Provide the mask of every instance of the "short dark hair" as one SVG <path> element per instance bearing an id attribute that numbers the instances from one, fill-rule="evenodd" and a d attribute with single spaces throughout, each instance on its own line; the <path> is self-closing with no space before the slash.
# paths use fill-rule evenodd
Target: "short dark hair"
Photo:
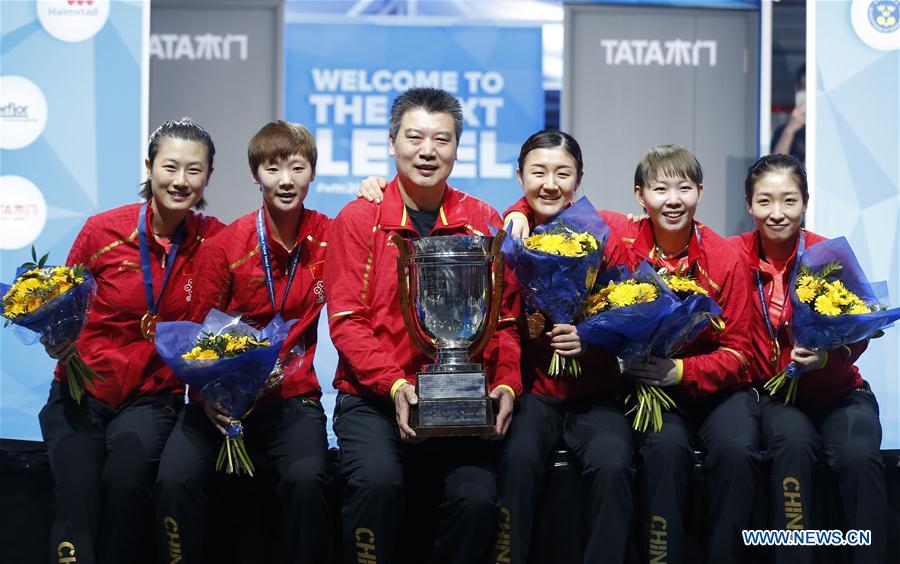
<path id="1" fill-rule="evenodd" d="M 445 90 L 427 87 L 417 87 L 405 91 L 396 98 L 391 108 L 390 125 L 390 139 L 396 139 L 403 116 L 409 111 L 417 109 L 422 109 L 429 113 L 447 113 L 453 118 L 455 128 L 456 142 L 458 144 L 463 131 L 463 116 L 461 104 L 457 98 Z"/>
<path id="2" fill-rule="evenodd" d="M 301 125 L 278 120 L 264 125 L 251 139 L 248 146 L 248 160 L 252 175 L 256 177 L 259 166 L 288 159 L 294 155 L 299 155 L 305 158 L 315 173 L 317 158 L 317 148 L 315 140 L 311 133 Z"/>
<path id="3" fill-rule="evenodd" d="M 762 157 L 749 167 L 745 181 L 745 196 L 748 201 L 752 200 L 756 183 L 765 175 L 771 173 L 782 173 L 788 175 L 800 190 L 804 204 L 808 203 L 809 198 L 807 177 L 804 165 L 797 159 L 791 155 L 779 154 L 771 154 Z"/>
<path id="4" fill-rule="evenodd" d="M 653 181 L 661 176 L 682 177 L 689 179 L 699 185 L 703 183 L 703 172 L 700 164 L 696 157 L 690 150 L 675 144 L 667 144 L 652 148 L 643 156 L 636 167 L 633 186 L 645 188 Z"/>
<path id="5" fill-rule="evenodd" d="M 543 148 L 548 149 L 561 147 L 572 157 L 576 164 L 576 171 L 579 178 L 583 175 L 583 161 L 581 149 L 576 139 L 569 134 L 565 132 L 557 130 L 541 130 L 531 135 L 522 146 L 517 161 L 519 170 L 523 171 L 526 158 L 529 153 L 534 150 Z"/>
<path id="6" fill-rule="evenodd" d="M 162 139 L 169 138 L 200 142 L 205 145 L 207 152 L 207 162 L 209 171 L 212 172 L 215 153 L 215 147 L 209 133 L 190 117 L 185 117 L 176 121 L 168 121 L 159 126 L 149 137 L 148 150 L 148 159 L 152 168 Z M 151 181 L 148 179 L 141 184 L 140 197 L 148 202 L 152 197 Z M 206 201 L 204 197 L 194 206 L 200 210 L 206 207 Z"/>

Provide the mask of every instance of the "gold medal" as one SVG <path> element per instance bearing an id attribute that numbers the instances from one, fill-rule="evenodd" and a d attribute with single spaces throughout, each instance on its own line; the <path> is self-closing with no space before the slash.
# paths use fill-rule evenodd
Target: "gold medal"
<path id="1" fill-rule="evenodd" d="M 526 314 L 526 320 L 529 339 L 536 339 L 541 333 L 545 326 L 545 318 L 539 311 L 531 314 Z"/>
<path id="2" fill-rule="evenodd" d="M 148 341 L 153 342 L 156 334 L 156 329 L 157 315 L 148 312 L 141 317 L 140 325 L 142 334 Z"/>
<path id="3" fill-rule="evenodd" d="M 770 353 L 770 357 L 771 363 L 777 367 L 780 357 L 780 345 L 777 339 L 772 341 Z"/>

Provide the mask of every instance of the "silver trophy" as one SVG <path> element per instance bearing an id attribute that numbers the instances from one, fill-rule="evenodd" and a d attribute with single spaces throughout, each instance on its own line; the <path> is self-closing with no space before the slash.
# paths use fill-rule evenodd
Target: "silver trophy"
<path id="1" fill-rule="evenodd" d="M 391 238 L 399 251 L 398 260 L 399 295 L 404 322 L 412 339 L 423 352 L 435 360 L 433 364 L 425 364 L 417 375 L 416 390 L 419 402 L 411 411 L 410 424 L 419 436 L 490 435 L 494 433 L 494 413 L 488 393 L 487 376 L 481 364 L 471 362 L 471 358 L 483 350 L 496 328 L 503 291 L 504 260 L 499 248 L 506 232 L 501 231 L 494 237 L 472 236 L 449 236 L 427 237 L 408 240 L 396 234 Z"/>

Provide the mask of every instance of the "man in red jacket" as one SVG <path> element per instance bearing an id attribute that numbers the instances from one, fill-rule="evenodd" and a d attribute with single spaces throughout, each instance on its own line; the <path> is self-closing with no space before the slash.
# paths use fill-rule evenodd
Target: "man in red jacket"
<path id="1" fill-rule="evenodd" d="M 433 544 L 412 558 L 416 561 L 474 562 L 486 559 L 496 535 L 499 514 L 494 470 L 497 442 L 471 438 L 418 440 L 409 424 L 409 408 L 418 402 L 414 386 L 417 371 L 429 360 L 410 339 L 401 314 L 397 286 L 397 251 L 390 236 L 488 235 L 501 226 L 499 215 L 490 206 L 447 185 L 462 131 L 462 110 L 458 100 L 445 91 L 429 88 L 413 88 L 397 98 L 391 110 L 390 152 L 395 158 L 397 177 L 387 186 L 381 206 L 361 199 L 348 204 L 335 219 L 325 269 L 331 336 L 340 358 L 334 382 L 339 391 L 333 424 L 341 446 L 341 473 L 346 483 L 342 516 L 345 561 L 393 562 L 418 539 L 410 530 L 422 522 L 404 522 L 403 507 L 414 498 L 405 494 L 404 481 L 415 475 L 441 480 L 440 520 Z M 498 403 L 496 434 L 503 435 L 508 427 L 515 397 L 521 393 L 520 348 L 515 322 L 520 307 L 513 283 L 505 288 L 498 327 L 482 357 L 490 380 L 490 396 Z"/>

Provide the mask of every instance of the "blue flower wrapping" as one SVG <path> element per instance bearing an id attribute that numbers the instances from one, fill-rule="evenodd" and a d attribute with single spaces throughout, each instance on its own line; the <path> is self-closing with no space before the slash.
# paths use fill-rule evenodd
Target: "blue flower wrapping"
<path id="1" fill-rule="evenodd" d="M 797 268 L 791 283 L 790 294 L 793 312 L 790 328 L 794 342 L 803 348 L 830 350 L 866 339 L 878 332 L 889 327 L 900 318 L 900 308 L 888 309 L 889 298 L 885 281 L 870 285 L 845 237 L 820 242 L 805 250 L 799 260 L 799 264 L 805 266 L 813 273 L 819 272 L 829 262 L 839 262 L 843 268 L 832 276 L 840 281 L 873 309 L 873 313 L 831 316 L 820 315 L 813 307 L 800 301 L 796 293 Z"/>
<path id="2" fill-rule="evenodd" d="M 662 342 L 658 334 L 661 322 L 670 318 L 679 308 L 681 302 L 675 294 L 671 291 L 648 263 L 644 260 L 633 273 L 624 266 L 610 267 L 598 280 L 598 285 L 602 286 L 612 282 L 620 282 L 631 279 L 652 284 L 657 287 L 659 294 L 654 301 L 627 306 L 598 313 L 584 320 L 577 325 L 577 331 L 583 341 L 595 346 L 603 347 L 623 359 L 639 361 L 654 353 L 653 344 Z"/>
<path id="3" fill-rule="evenodd" d="M 711 316 L 721 316 L 722 308 L 709 295 L 693 294 L 680 301 L 676 308 L 663 317 L 660 321 L 650 346 L 652 356 L 663 358 L 680 357 L 687 348 L 711 323 Z"/>
<path id="4" fill-rule="evenodd" d="M 188 385 L 199 390 L 203 396 L 221 404 L 232 419 L 240 419 L 266 385 L 290 328 L 297 320 L 284 321 L 279 314 L 262 330 L 255 329 L 233 317 L 213 309 L 201 324 L 183 321 L 157 323 L 155 343 L 157 351 L 170 368 Z M 253 336 L 256 340 L 269 339 L 270 345 L 254 349 L 231 358 L 211 360 L 186 360 L 181 357 L 194 348 L 201 333 L 219 335 L 233 330 Z"/>
<path id="5" fill-rule="evenodd" d="M 32 312 L 10 321 L 17 326 L 15 333 L 24 344 L 29 345 L 36 343 L 42 335 L 51 347 L 64 340 L 74 341 L 79 335 L 96 291 L 96 284 L 89 272 L 85 270 L 85 281 L 50 300 Z M 12 285 L 0 283 L 0 297 L 5 296 Z M 32 268 L 19 268 L 16 273 L 17 278 Z M 0 313 L 4 305 L 0 300 Z M 52 265 L 43 268 L 54 268 Z"/>
<path id="6" fill-rule="evenodd" d="M 590 233 L 598 241 L 598 251 L 582 257 L 566 257 L 528 249 L 522 240 L 510 237 L 503 241 L 502 248 L 508 268 L 515 274 L 523 298 L 529 309 L 543 311 L 554 324 L 570 323 L 578 317 L 582 302 L 590 290 L 602 262 L 604 249 L 611 230 L 587 198 L 582 198 L 547 222 L 535 228 L 534 233 L 538 234 L 564 229 L 577 233 Z"/>

